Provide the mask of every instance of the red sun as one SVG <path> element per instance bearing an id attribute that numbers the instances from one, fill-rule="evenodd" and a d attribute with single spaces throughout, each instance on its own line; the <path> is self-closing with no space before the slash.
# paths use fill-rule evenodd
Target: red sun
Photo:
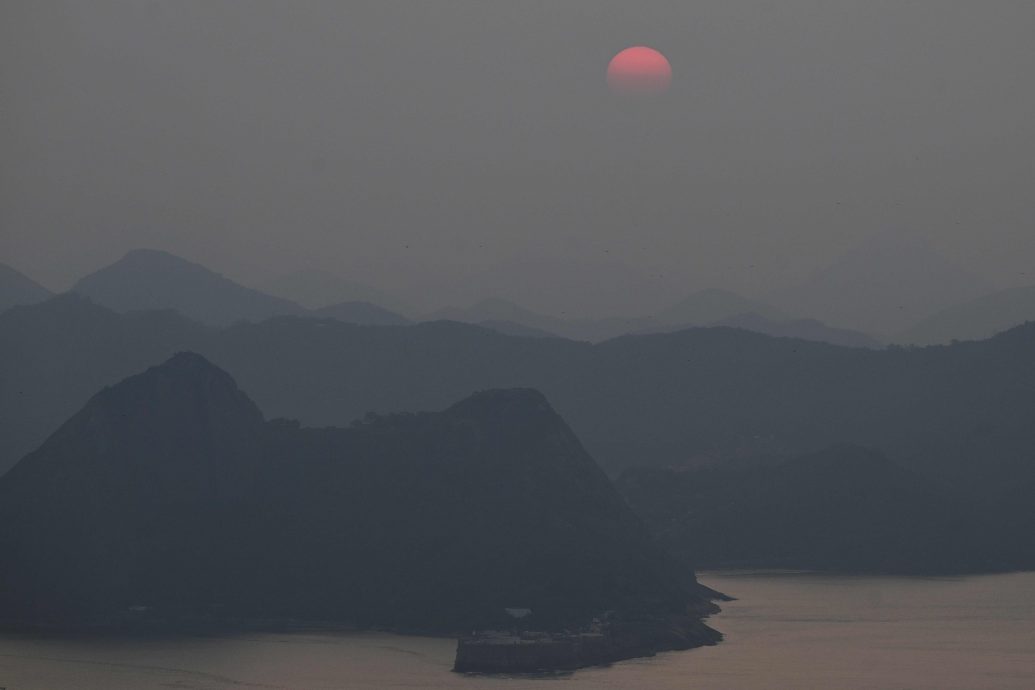
<path id="1" fill-rule="evenodd" d="M 634 46 L 623 50 L 613 57 L 608 66 L 607 75 L 608 84 L 612 91 L 622 94 L 644 95 L 661 93 L 667 90 L 671 81 L 672 71 L 670 63 L 662 53 L 652 48 L 644 46 Z"/>

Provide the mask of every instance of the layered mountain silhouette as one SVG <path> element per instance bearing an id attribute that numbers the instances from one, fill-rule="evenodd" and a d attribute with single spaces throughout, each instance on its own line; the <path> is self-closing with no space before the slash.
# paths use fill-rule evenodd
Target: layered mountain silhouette
<path id="1" fill-rule="evenodd" d="M 493 319 L 478 321 L 476 325 L 504 334 L 523 337 L 552 338 L 558 338 L 559 336 L 551 332 L 513 321 Z"/>
<path id="2" fill-rule="evenodd" d="M 937 483 L 910 472 L 875 451 L 849 446 L 839 446 L 803 456 L 756 458 L 695 468 L 635 468 L 623 473 L 616 486 L 669 550 L 700 568 L 775 568 L 858 572 L 933 573 L 1000 570 L 1035 563 L 1029 543 L 1018 543 L 1018 533 L 995 528 L 1009 523 L 1006 516 L 956 498 Z"/>
<path id="3" fill-rule="evenodd" d="M 260 321 L 277 315 L 309 315 L 365 325 L 401 325 L 409 323 L 407 317 L 368 301 L 349 301 L 339 302 L 309 310 L 292 301 L 243 286 L 204 267 L 163 251 L 140 249 L 130 252 L 120 260 L 78 281 L 71 291 L 87 296 L 93 301 L 119 312 L 171 309 L 205 324 L 223 326 L 239 321 Z"/>
<path id="4" fill-rule="evenodd" d="M 370 302 L 351 301 L 334 304 L 310 311 L 315 316 L 334 319 L 345 322 L 366 325 L 406 325 L 412 322 L 402 315 Z"/>
<path id="5" fill-rule="evenodd" d="M 691 572 L 663 553 L 545 398 L 531 389 L 490 390 L 475 394 L 441 412 L 368 417 L 348 428 L 305 428 L 284 419 L 268 422 L 228 374 L 195 353 L 184 353 L 101 391 L 0 481 L 0 618 L 39 623 L 118 623 L 137 615 L 162 620 L 251 620 L 310 619 L 450 632 L 499 622 L 506 606 L 530 607 L 543 625 L 574 625 L 608 609 L 674 617 L 709 610 L 708 591 L 696 584 Z M 716 637 L 694 617 L 688 625 L 706 642 Z"/>
<path id="6" fill-rule="evenodd" d="M 68 293 L 31 307 L 14 307 L 0 315 L 0 365 L 2 369 L 0 391 L 0 472 L 6 471 L 21 457 L 38 446 L 65 420 L 81 408 L 95 392 L 183 349 L 197 349 L 212 343 L 210 329 L 171 310 L 118 314 L 74 293 Z"/>
<path id="7" fill-rule="evenodd" d="M 0 312 L 13 306 L 38 303 L 49 298 L 53 295 L 49 290 L 10 266 L 0 263 Z"/>
<path id="8" fill-rule="evenodd" d="M 72 290 L 116 311 L 121 312 L 160 309 L 174 309 L 187 316 L 207 324 L 224 325 L 240 320 L 259 320 L 278 315 L 303 313 L 304 309 L 296 303 L 243 286 L 204 267 L 163 251 L 140 249 L 130 252 L 117 262 L 79 280 Z"/>
<path id="9" fill-rule="evenodd" d="M 1035 324 L 1019 327 L 988 340 L 941 347 L 874 350 L 771 337 L 728 328 L 702 328 L 666 334 L 627 336 L 595 345 L 554 338 L 513 337 L 462 323 L 438 322 L 398 327 L 360 326 L 323 319 L 284 317 L 219 330 L 204 327 L 170 311 L 119 315 L 79 297 L 68 295 L 0 313 L 0 456 L 4 468 L 37 446 L 98 389 L 183 349 L 196 350 L 231 373 L 269 415 L 298 418 L 305 424 L 340 426 L 371 412 L 435 410 L 480 389 L 530 387 L 543 391 L 604 469 L 616 473 L 633 466 L 680 466 L 764 455 L 795 456 L 846 443 L 875 449 L 905 469 L 939 485 L 970 506 L 992 506 L 1002 519 L 994 530 L 1018 538 L 1029 554 L 1034 512 L 1026 491 L 1035 488 L 1035 431 L 1030 422 L 1035 412 Z"/>
<path id="10" fill-rule="evenodd" d="M 506 300 L 496 298 L 484 300 L 465 309 L 447 308 L 439 310 L 428 316 L 427 320 L 449 320 L 480 325 L 506 334 L 536 337 L 561 337 L 592 342 L 599 342 L 629 334 L 672 332 L 694 327 L 724 326 L 784 337 L 791 337 L 856 347 L 879 347 L 880 343 L 869 335 L 847 329 L 831 328 L 819 321 L 808 319 L 791 319 L 774 307 L 724 290 L 705 290 L 693 294 L 679 303 L 652 316 L 633 317 L 581 318 L 562 318 L 536 313 Z"/>
<path id="11" fill-rule="evenodd" d="M 162 251 L 142 249 L 132 251 L 117 262 L 80 280 L 72 290 L 118 312 L 171 309 L 208 325 L 225 326 L 240 321 L 259 321 L 279 315 L 308 315 L 364 325 L 405 325 L 411 319 L 371 298 L 336 301 L 309 308 L 292 301 L 240 285 L 200 265 Z M 813 320 L 791 320 L 769 305 L 724 290 L 703 290 L 655 316 L 598 318 L 562 318 L 536 313 L 501 298 L 485 299 L 465 309 L 443 308 L 423 318 L 429 321 L 446 320 L 475 324 L 504 334 L 531 337 L 559 337 L 597 342 L 632 333 L 670 332 L 695 326 L 724 325 L 770 334 L 864 347 L 877 346 L 876 341 L 861 333 L 832 328 Z M 270 283 L 287 294 L 306 296 L 303 302 L 310 306 L 319 295 L 336 294 L 388 297 L 373 289 L 320 272 L 291 274 Z"/>
<path id="12" fill-rule="evenodd" d="M 510 301 L 499 298 L 488 298 L 480 301 L 466 308 L 450 307 L 439 309 L 425 316 L 424 321 L 452 321 L 475 324 L 485 324 L 489 327 L 494 324 L 500 327 L 493 329 L 515 334 L 544 336 L 547 334 L 579 340 L 594 340 L 596 337 L 588 337 L 587 329 L 564 319 L 532 311 Z M 526 331 L 520 334 L 515 331 Z"/>
<path id="13" fill-rule="evenodd" d="M 966 303 L 951 306 L 923 319 L 896 337 L 896 342 L 924 345 L 948 343 L 953 340 L 975 340 L 984 339 L 1020 324 L 1035 320 L 1035 286 L 1024 286 L 995 292 Z"/>
<path id="14" fill-rule="evenodd" d="M 937 310 L 987 294 L 994 288 L 988 282 L 944 258 L 924 240 L 902 233 L 886 233 L 867 240 L 845 254 L 828 266 L 818 270 L 798 285 L 773 295 L 775 301 L 798 314 L 805 314 L 835 326 L 859 329 L 867 333 L 883 336 L 897 333 Z"/>
<path id="15" fill-rule="evenodd" d="M 559 339 L 511 337 L 466 324 L 439 322 L 392 328 L 363 327 L 327 320 L 284 317 L 222 330 L 206 329 L 171 312 L 120 315 L 71 295 L 0 314 L 0 371 L 6 384 L 1 390 L 0 441 L 7 464 L 37 445 L 97 389 L 177 350 L 195 349 L 230 371 L 271 415 L 295 417 L 308 424 L 342 424 L 373 411 L 435 409 L 480 388 L 525 386 L 545 392 L 604 467 L 614 471 L 636 464 L 679 465 L 700 455 L 812 451 L 843 441 L 876 448 L 916 469 L 969 471 L 988 480 L 994 463 L 1020 463 L 1035 446 L 1035 435 L 1027 421 L 1035 406 L 1028 384 L 1035 383 L 1035 365 L 1029 353 L 1035 342 L 1035 325 L 1017 328 L 987 341 L 923 349 L 866 350 L 756 334 L 728 328 L 703 328 L 665 334 L 627 336 L 595 345 Z"/>
<path id="16" fill-rule="evenodd" d="M 407 307 L 402 301 L 385 291 L 321 270 L 301 270 L 277 276 L 258 285 L 264 292 L 286 298 L 310 309 L 317 309 L 330 305 L 346 302 L 363 302 L 381 305 L 395 312 L 407 313 Z"/>
<path id="17" fill-rule="evenodd" d="M 747 313 L 705 324 L 712 327 L 730 327 L 777 337 L 794 338 L 848 347 L 879 348 L 883 345 L 874 338 L 864 333 L 849 329 L 835 328 L 813 319 L 798 319 L 774 320 L 752 313 Z"/>
<path id="18" fill-rule="evenodd" d="M 744 297 L 732 291 L 717 289 L 708 289 L 693 293 L 678 303 L 657 314 L 657 321 L 675 325 L 706 325 L 747 314 L 752 314 L 770 321 L 783 321 L 789 318 L 784 312 L 771 305 Z"/>

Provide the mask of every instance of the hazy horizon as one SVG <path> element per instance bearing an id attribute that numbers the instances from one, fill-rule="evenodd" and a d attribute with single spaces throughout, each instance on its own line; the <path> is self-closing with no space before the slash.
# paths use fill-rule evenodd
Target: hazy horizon
<path id="1" fill-rule="evenodd" d="M 1035 93 L 1031 88 L 1035 5 L 1014 2 L 796 3 L 429 3 L 250 3 L 245 13 L 235 3 L 10 2 L 0 10 L 0 83 L 7 105 L 0 114 L 0 142 L 3 146 L 0 249 L 3 260 L 57 291 L 137 247 L 163 248 L 252 286 L 293 271 L 322 270 L 382 289 L 425 309 L 501 296 L 539 311 L 590 316 L 647 313 L 702 288 L 723 288 L 764 300 L 782 296 L 849 253 L 888 237 L 920 242 L 990 288 L 1029 284 L 1035 241 L 1031 223 L 1035 177 Z M 673 65 L 673 87 L 660 98 L 623 100 L 608 92 L 603 72 L 610 56 L 637 42 L 662 49 Z M 947 279 L 932 278 L 924 290 L 936 293 Z"/>

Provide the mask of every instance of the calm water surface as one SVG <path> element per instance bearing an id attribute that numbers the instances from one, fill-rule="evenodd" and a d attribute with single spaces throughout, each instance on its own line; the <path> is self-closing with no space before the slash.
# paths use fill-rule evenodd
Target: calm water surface
<path id="1" fill-rule="evenodd" d="M 456 675 L 449 672 L 456 643 L 452 640 L 384 635 L 303 634 L 116 640 L 92 640 L 0 635 L 0 685 L 10 690 L 115 690 L 260 688 L 321 689 L 416 688 L 579 690 L 586 688 L 698 688 L 710 690 L 798 689 L 1035 689 L 1035 573 L 940 579 L 837 577 L 796 574 L 705 573 L 702 582 L 739 598 L 711 622 L 727 636 L 722 645 L 544 678 L 501 678 Z"/>

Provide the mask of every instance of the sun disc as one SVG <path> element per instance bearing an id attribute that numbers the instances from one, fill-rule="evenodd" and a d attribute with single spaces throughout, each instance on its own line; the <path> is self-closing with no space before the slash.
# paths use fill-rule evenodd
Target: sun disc
<path id="1" fill-rule="evenodd" d="M 661 52 L 646 46 L 634 46 L 622 50 L 611 59 L 607 71 L 607 81 L 610 88 L 616 93 L 632 95 L 651 95 L 665 92 L 671 84 L 672 70 L 668 60 Z"/>

